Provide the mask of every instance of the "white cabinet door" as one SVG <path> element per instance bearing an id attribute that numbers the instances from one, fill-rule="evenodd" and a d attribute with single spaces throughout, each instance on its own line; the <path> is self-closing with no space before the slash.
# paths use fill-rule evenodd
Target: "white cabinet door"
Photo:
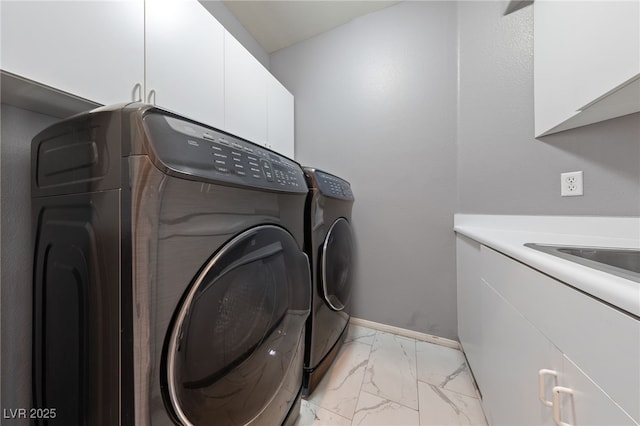
<path id="1" fill-rule="evenodd" d="M 141 95 L 141 91 L 135 91 L 136 84 L 143 85 L 144 73 L 144 0 L 127 0 L 123 1 L 1 1 L 1 66 L 3 70 L 100 104 L 128 102 Z"/>
<path id="2" fill-rule="evenodd" d="M 572 397 L 566 394 L 559 394 L 558 401 L 561 408 L 560 420 L 573 425 L 588 426 L 616 425 L 614 426 L 637 425 L 630 416 L 626 413 L 568 358 L 564 355 L 561 379 L 561 385 L 574 391 Z"/>
<path id="3" fill-rule="evenodd" d="M 481 388 L 483 397 L 483 408 L 491 425 L 554 425 L 553 408 L 543 405 L 539 397 L 541 387 L 544 399 L 560 407 L 558 419 L 572 425 L 596 426 L 607 425 L 637 425 L 631 417 L 565 355 L 560 352 L 547 338 L 491 286 L 483 282 L 481 299 L 483 306 L 482 328 L 483 342 L 483 376 L 485 382 Z M 540 386 L 539 373 L 541 369 L 551 370 L 557 373 L 556 380 L 549 374 L 543 375 L 542 387 Z M 571 393 L 558 393 L 554 402 L 553 393 L 554 385 L 569 389 Z"/>
<path id="4" fill-rule="evenodd" d="M 224 28 L 197 0 L 147 0 L 145 5 L 146 39 L 145 55 L 146 61 L 146 86 L 147 100 L 160 106 L 201 122 L 220 128 L 224 128 Z"/>
<path id="5" fill-rule="evenodd" d="M 484 345 L 482 331 L 482 317 L 483 305 L 481 301 L 481 259 L 480 244 L 468 238 L 458 234 L 456 238 L 457 294 L 458 335 L 468 361 L 479 386 L 484 385 L 487 380 L 484 376 L 484 371 L 480 368 L 483 364 L 482 355 Z"/>
<path id="6" fill-rule="evenodd" d="M 640 0 L 618 1 L 550 1 L 534 2 L 534 60 L 535 134 L 539 136 L 588 124 L 635 112 L 640 111 Z"/>
<path id="7" fill-rule="evenodd" d="M 252 56 L 229 32 L 225 30 L 224 43 L 224 49 L 225 89 L 224 93 L 225 105 L 225 130 L 231 133 L 263 146 L 268 142 L 267 133 L 267 80 L 268 72 L 257 59 Z"/>
<path id="8" fill-rule="evenodd" d="M 635 419 L 640 422 L 640 357 L 640 321 L 570 287 L 498 252 L 483 246 L 481 250 L 483 273 L 483 278 L 514 307 L 564 354 L 576 363 L 608 395 Z"/>
<path id="9" fill-rule="evenodd" d="M 267 147 L 284 155 L 294 159 L 294 96 L 272 75 L 267 73 L 267 121 Z"/>
<path id="10" fill-rule="evenodd" d="M 483 304 L 482 318 L 483 354 L 482 378 L 485 382 L 481 387 L 484 410 L 490 425 L 554 425 L 552 408 L 542 404 L 539 399 L 539 377 L 538 372 L 542 369 L 548 369 L 560 372 L 562 365 L 562 356 L 547 339 L 489 285 L 484 280 L 481 289 L 482 293 L 479 302 Z M 546 399 L 551 400 L 552 396 L 551 391 L 554 384 L 550 377 L 546 378 L 543 388 Z"/>

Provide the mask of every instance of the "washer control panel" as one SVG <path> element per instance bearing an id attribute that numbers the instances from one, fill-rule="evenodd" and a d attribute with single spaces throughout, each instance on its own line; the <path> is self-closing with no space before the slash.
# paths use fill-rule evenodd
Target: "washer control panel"
<path id="1" fill-rule="evenodd" d="M 323 195 L 346 200 L 355 200 L 349 182 L 336 176 L 330 174 L 319 170 L 315 170 L 314 175 L 315 173 L 318 189 Z"/>
<path id="2" fill-rule="evenodd" d="M 176 117 L 154 112 L 146 115 L 143 120 L 151 143 L 160 161 L 173 170 L 183 173 L 225 183 L 291 192 L 308 192 L 302 168 L 292 160 L 247 141 L 209 127 Z"/>

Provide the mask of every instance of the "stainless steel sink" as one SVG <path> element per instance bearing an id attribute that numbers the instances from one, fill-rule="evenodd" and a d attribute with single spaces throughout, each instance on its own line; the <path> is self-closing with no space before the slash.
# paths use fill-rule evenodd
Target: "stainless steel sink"
<path id="1" fill-rule="evenodd" d="M 568 260 L 638 282 L 640 282 L 640 249 L 628 249 L 596 247 L 546 245 L 531 243 L 526 243 L 525 246 Z"/>

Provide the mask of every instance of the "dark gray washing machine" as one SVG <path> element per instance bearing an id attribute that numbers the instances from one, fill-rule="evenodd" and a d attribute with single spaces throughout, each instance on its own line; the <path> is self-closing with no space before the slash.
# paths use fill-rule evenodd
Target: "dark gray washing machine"
<path id="1" fill-rule="evenodd" d="M 339 177 L 314 168 L 304 168 L 309 192 L 305 214 L 305 249 L 310 259 L 312 275 L 312 310 L 307 321 L 303 387 L 303 395 L 310 395 L 333 362 L 344 341 L 348 328 L 355 257 L 355 245 L 351 222 L 351 216 L 354 197 L 349 182 Z"/>
<path id="2" fill-rule="evenodd" d="M 32 206 L 35 243 L 34 271 L 33 408 L 55 409 L 55 416 L 45 424 L 124 425 L 274 425 L 293 422 L 298 415 L 302 382 L 305 323 L 310 309 L 310 281 L 308 260 L 303 250 L 304 227 L 303 216 L 307 190 L 302 169 L 293 161 L 241 139 L 149 105 L 133 104 L 127 106 L 107 107 L 73 117 L 48 128 L 35 137 L 32 146 Z"/>

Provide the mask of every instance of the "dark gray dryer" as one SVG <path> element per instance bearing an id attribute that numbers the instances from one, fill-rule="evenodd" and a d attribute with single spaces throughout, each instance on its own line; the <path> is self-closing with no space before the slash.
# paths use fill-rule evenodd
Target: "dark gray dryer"
<path id="1" fill-rule="evenodd" d="M 274 425 L 293 422 L 298 415 L 302 381 L 305 322 L 310 308 L 310 281 L 308 261 L 303 249 L 303 216 L 307 190 L 302 169 L 295 162 L 246 141 L 153 106 L 136 104 L 98 109 L 55 124 L 36 136 L 32 145 L 32 195 L 35 244 L 34 273 L 34 408 L 56 408 L 56 417 L 46 422 L 50 425 L 168 425 Z"/>
<path id="2" fill-rule="evenodd" d="M 312 311 L 306 323 L 306 337 L 303 393 L 307 395 L 311 394 L 334 360 L 346 336 L 350 314 L 350 302 L 352 291 L 352 281 L 355 256 L 355 246 L 351 222 L 352 207 L 354 199 L 349 182 L 331 174 L 312 168 L 304 168 L 309 190 L 305 214 L 305 249 L 310 259 L 312 275 Z"/>

